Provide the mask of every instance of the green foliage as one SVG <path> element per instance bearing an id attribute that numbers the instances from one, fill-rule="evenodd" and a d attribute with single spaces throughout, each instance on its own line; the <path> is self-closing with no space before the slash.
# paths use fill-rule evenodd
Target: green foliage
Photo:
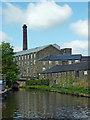
<path id="1" fill-rule="evenodd" d="M 86 79 L 77 79 L 73 84 L 74 87 L 83 88 L 83 89 L 87 89 L 89 85 L 88 82 L 88 78 Z"/>
<path id="2" fill-rule="evenodd" d="M 89 96 L 90 92 L 89 90 L 82 89 L 77 87 L 67 87 L 69 88 L 63 87 L 57 88 L 57 86 L 51 86 L 53 87 L 41 85 L 31 85 L 29 86 L 24 86 L 24 88 L 36 89 L 43 90 L 51 91 L 61 93 L 67 94 L 65 93 L 69 94 L 74 95 L 85 95 L 86 94 L 87 95 L 88 94 Z"/>
<path id="3" fill-rule="evenodd" d="M 60 87 L 61 86 L 63 86 L 63 78 L 61 77 Z"/>
<path id="4" fill-rule="evenodd" d="M 5 89 L 8 89 L 8 86 L 4 86 Z"/>
<path id="5" fill-rule="evenodd" d="M 72 86 L 73 82 L 73 78 L 72 74 L 70 74 L 69 83 L 70 86 Z"/>
<path id="6" fill-rule="evenodd" d="M 10 87 L 13 82 L 17 80 L 17 76 L 19 75 L 19 71 L 18 66 L 17 66 L 15 61 L 13 61 L 13 56 L 15 53 L 13 51 L 13 47 L 9 45 L 11 44 L 9 43 L 2 42 L 2 45 L 1 43 L 0 48 L 2 48 L 2 67 L 3 81 L 5 78 L 6 82 L 6 86 L 7 85 Z"/>
<path id="7" fill-rule="evenodd" d="M 28 80 L 26 81 L 26 85 L 45 85 L 49 86 L 49 79 L 39 79 L 37 80 Z"/>

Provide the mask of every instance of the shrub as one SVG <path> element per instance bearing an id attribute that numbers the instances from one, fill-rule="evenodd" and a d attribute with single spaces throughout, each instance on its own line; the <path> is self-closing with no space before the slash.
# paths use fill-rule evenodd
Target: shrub
<path id="1" fill-rule="evenodd" d="M 62 88 L 63 84 L 63 78 L 61 76 L 61 80 L 60 85 Z"/>
<path id="2" fill-rule="evenodd" d="M 74 87 L 84 88 L 84 89 L 88 88 L 88 79 L 80 79 L 76 80 L 73 84 Z"/>
<path id="3" fill-rule="evenodd" d="M 8 86 L 4 86 L 5 89 L 8 89 Z"/>
<path id="4" fill-rule="evenodd" d="M 70 74 L 69 83 L 70 86 L 72 86 L 73 82 L 73 78 L 72 74 Z"/>
<path id="5" fill-rule="evenodd" d="M 28 80 L 26 81 L 26 85 L 45 85 L 49 86 L 49 79 L 39 79 L 37 80 Z"/>

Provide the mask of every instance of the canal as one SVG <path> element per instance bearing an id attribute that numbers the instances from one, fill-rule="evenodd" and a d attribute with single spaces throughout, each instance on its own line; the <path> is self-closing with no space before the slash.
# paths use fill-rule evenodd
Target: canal
<path id="1" fill-rule="evenodd" d="M 18 91 L 14 92 L 10 91 L 7 96 L 7 98 L 6 100 L 2 102 L 2 117 L 5 118 L 14 118 L 18 119 L 25 118 L 31 119 L 29 118 L 52 118 L 61 119 L 66 118 L 70 120 L 70 118 L 74 120 L 75 119 L 86 120 L 90 120 L 90 111 L 89 102 L 89 98 L 82 97 L 78 97 L 69 95 L 66 95 L 58 93 L 51 92 L 38 90 L 32 89 L 21 89 Z"/>

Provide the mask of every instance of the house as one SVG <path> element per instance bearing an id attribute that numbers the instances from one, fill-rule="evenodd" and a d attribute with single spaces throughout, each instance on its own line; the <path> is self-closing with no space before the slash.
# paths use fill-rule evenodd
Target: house
<path id="1" fill-rule="evenodd" d="M 79 63 L 74 64 L 62 65 L 57 65 L 45 71 L 41 72 L 39 77 L 42 79 L 42 78 L 49 79 L 50 79 L 50 86 L 54 85 L 55 84 L 60 84 L 62 79 L 64 85 L 65 85 L 66 79 L 66 77 L 69 82 L 71 75 L 72 77 L 73 82 L 78 79 L 79 80 L 80 79 L 84 80 L 82 79 L 87 79 L 88 77 L 89 72 L 90 74 L 90 68 L 89 64 L 90 62 L 81 62 Z"/>
<path id="2" fill-rule="evenodd" d="M 66 55 L 48 55 L 43 58 L 38 59 L 38 61 L 40 61 L 43 69 L 43 67 L 44 67 L 43 71 L 48 69 L 49 68 L 50 68 L 56 65 L 62 65 L 73 64 L 81 62 L 82 56 L 81 54 L 68 54 Z"/>

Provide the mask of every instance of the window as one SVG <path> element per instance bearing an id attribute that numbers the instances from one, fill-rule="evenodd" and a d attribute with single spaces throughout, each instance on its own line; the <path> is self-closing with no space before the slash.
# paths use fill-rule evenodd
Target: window
<path id="1" fill-rule="evenodd" d="M 16 62 L 18 59 L 18 57 L 16 57 Z"/>
<path id="2" fill-rule="evenodd" d="M 26 69 L 24 69 L 24 73 L 26 73 Z"/>
<path id="3" fill-rule="evenodd" d="M 60 77 L 62 77 L 62 73 L 60 73 Z"/>
<path id="4" fill-rule="evenodd" d="M 45 66 L 45 61 L 43 61 L 43 66 Z"/>
<path id="5" fill-rule="evenodd" d="M 19 61 L 19 65 L 20 67 L 20 63 Z"/>
<path id="6" fill-rule="evenodd" d="M 19 55 L 19 59 L 20 61 L 20 57 Z"/>
<path id="7" fill-rule="evenodd" d="M 58 77 L 58 73 L 56 73 L 56 77 Z"/>
<path id="8" fill-rule="evenodd" d="M 26 56 L 25 54 L 25 58 L 26 60 Z"/>
<path id="9" fill-rule="evenodd" d="M 79 60 L 75 60 L 75 63 L 79 63 Z"/>
<path id="10" fill-rule="evenodd" d="M 22 59 L 23 61 L 23 57 L 22 55 Z"/>
<path id="11" fill-rule="evenodd" d="M 49 61 L 49 66 L 52 66 L 52 61 Z"/>
<path id="12" fill-rule="evenodd" d="M 13 58 L 13 61 L 15 61 L 15 58 Z"/>
<path id="13" fill-rule="evenodd" d="M 34 65 L 36 62 L 36 60 L 34 60 Z"/>
<path id="14" fill-rule="evenodd" d="M 29 66 L 29 62 L 28 60 L 28 64 Z"/>
<path id="15" fill-rule="evenodd" d="M 47 74 L 45 74 L 45 78 L 47 78 Z"/>
<path id="16" fill-rule="evenodd" d="M 32 59 L 31 61 L 31 66 L 32 64 Z"/>
<path id="17" fill-rule="evenodd" d="M 32 53 L 31 55 L 31 60 L 32 58 Z"/>
<path id="18" fill-rule="evenodd" d="M 45 69 L 47 68 L 43 67 L 43 71 L 47 70 Z"/>
<path id="19" fill-rule="evenodd" d="M 65 72 L 65 77 L 67 77 L 67 72 Z"/>
<path id="20" fill-rule="evenodd" d="M 65 65 L 65 61 L 62 61 L 62 65 Z"/>
<path id="21" fill-rule="evenodd" d="M 58 65 L 59 63 L 59 61 L 55 61 L 55 64 Z"/>
<path id="22" fill-rule="evenodd" d="M 89 73 L 86 71 L 84 71 L 84 75 L 87 75 Z"/>
<path id="23" fill-rule="evenodd" d="M 23 73 L 23 68 L 22 70 L 22 75 Z"/>
<path id="24" fill-rule="evenodd" d="M 28 74 L 29 72 L 29 67 L 27 70 Z"/>
<path id="25" fill-rule="evenodd" d="M 34 54 L 34 60 L 36 58 L 36 54 Z"/>
<path id="26" fill-rule="evenodd" d="M 25 67 L 26 65 L 26 60 L 25 62 Z"/>
<path id="27" fill-rule="evenodd" d="M 69 59 L 68 64 L 72 64 L 72 60 L 71 62 Z"/>
<path id="28" fill-rule="evenodd" d="M 36 71 L 35 66 L 34 68 L 34 74 Z"/>
<path id="29" fill-rule="evenodd" d="M 23 60 L 22 62 L 22 67 L 23 65 Z"/>
<path id="30" fill-rule="evenodd" d="M 76 77 L 79 77 L 79 71 L 76 71 Z"/>
<path id="31" fill-rule="evenodd" d="M 32 67 L 30 72 L 32 73 L 33 71 Z"/>
<path id="32" fill-rule="evenodd" d="M 28 58 L 29 60 L 29 56 L 28 54 Z"/>

